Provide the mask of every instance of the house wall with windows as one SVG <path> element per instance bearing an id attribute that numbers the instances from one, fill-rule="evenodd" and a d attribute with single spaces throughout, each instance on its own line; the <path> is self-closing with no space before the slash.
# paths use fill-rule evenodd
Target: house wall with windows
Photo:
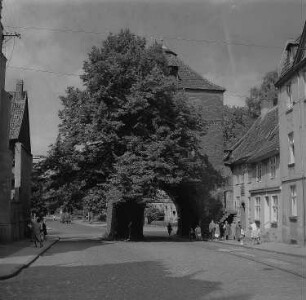
<path id="1" fill-rule="evenodd" d="M 299 244 L 305 245 L 306 240 L 305 225 L 306 187 L 305 183 L 306 159 L 306 66 L 306 60 L 302 54 L 305 50 L 305 27 L 303 33 L 299 39 L 295 41 L 288 42 L 285 48 L 279 71 L 279 79 L 276 84 L 279 91 L 279 117 L 280 125 L 279 129 L 280 141 L 280 153 L 281 167 L 280 165 L 282 188 L 282 208 L 283 212 L 282 217 L 283 229 L 282 233 L 284 241 L 288 243 Z"/>
<path id="2" fill-rule="evenodd" d="M 233 201 L 234 205 L 233 209 L 236 214 L 236 219 L 240 221 L 244 229 L 247 229 L 250 224 L 255 221 L 259 224 L 262 233 L 263 239 L 271 241 L 279 241 L 282 239 L 281 232 L 281 198 L 280 179 L 279 156 L 278 154 L 257 162 L 257 163 L 242 164 L 233 167 Z"/>
<path id="3" fill-rule="evenodd" d="M 11 239 L 11 218 L 10 211 L 11 207 L 10 196 L 11 188 L 10 190 L 11 178 L 11 157 L 9 149 L 9 126 L 10 118 L 11 100 L 9 94 L 5 90 L 6 63 L 6 59 L 2 52 L 3 33 L 3 29 L 1 19 L 2 1 L 0 0 L 0 243 L 8 241 Z"/>
<path id="4" fill-rule="evenodd" d="M 281 218 L 282 220 L 281 199 L 281 191 L 279 147 L 278 118 L 278 107 L 274 105 L 273 101 L 264 100 L 262 106 L 261 115 L 241 140 L 234 145 L 225 159 L 225 164 L 231 167 L 233 178 L 233 205 L 235 215 L 233 219 L 241 222 L 242 227 L 247 230 L 250 224 L 255 221 L 260 227 L 263 239 L 277 241 L 281 241 L 282 237 Z"/>

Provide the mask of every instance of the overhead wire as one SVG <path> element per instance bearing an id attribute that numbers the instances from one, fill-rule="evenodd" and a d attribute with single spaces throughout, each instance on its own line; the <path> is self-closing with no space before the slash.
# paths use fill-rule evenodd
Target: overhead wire
<path id="1" fill-rule="evenodd" d="M 178 36 L 170 36 L 164 35 L 158 37 L 153 35 L 143 35 L 143 36 L 151 38 L 158 40 L 163 40 L 163 39 L 183 41 L 203 43 L 211 43 L 215 44 L 217 43 L 221 44 L 237 46 L 254 47 L 258 48 L 279 49 L 283 49 L 283 46 L 266 45 L 253 43 L 248 43 L 240 41 L 217 40 L 213 39 L 200 39 L 186 38 Z M 48 27 L 30 26 L 18 26 L 6 25 L 5 27 L 9 28 L 25 30 L 38 30 L 54 32 L 73 33 L 79 33 L 99 35 L 107 35 L 111 32 L 108 30 L 103 32 L 95 31 L 89 31 L 80 29 L 78 30 L 66 28 L 52 28 Z"/>
<path id="2" fill-rule="evenodd" d="M 151 35 L 143 35 L 152 39 L 159 40 L 163 41 L 164 39 L 169 40 L 173 40 L 193 42 L 204 43 L 212 43 L 216 44 L 216 43 L 228 45 L 240 46 L 262 48 L 270 48 L 281 49 L 284 47 L 277 46 L 257 44 L 252 43 L 236 42 L 224 40 L 195 39 L 179 37 L 179 36 L 167 36 L 158 37 Z M 43 30 L 52 32 L 75 33 L 79 33 L 99 35 L 108 35 L 111 31 L 103 31 L 105 32 L 83 30 L 81 29 L 78 30 L 66 28 L 56 28 L 33 26 L 17 26 L 7 25 L 4 27 L 25 30 Z M 25 71 L 31 71 L 38 72 L 47 73 L 60 76 L 70 76 L 79 77 L 83 74 L 68 73 L 58 72 L 46 69 L 41 69 L 29 67 L 17 66 L 9 66 L 7 68 L 18 69 Z M 226 91 L 225 93 L 233 96 L 246 99 L 244 98 L 250 97 L 246 95 L 241 95 L 230 91 Z"/>

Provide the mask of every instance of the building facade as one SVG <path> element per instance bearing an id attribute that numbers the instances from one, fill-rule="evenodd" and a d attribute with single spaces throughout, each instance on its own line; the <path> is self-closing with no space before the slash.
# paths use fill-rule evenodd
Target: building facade
<path id="1" fill-rule="evenodd" d="M 251 223 L 256 222 L 261 230 L 263 239 L 271 241 L 281 241 L 282 235 L 281 183 L 280 174 L 279 138 L 278 117 L 278 107 L 266 100 L 262 106 L 261 115 L 255 122 L 243 138 L 234 145 L 229 151 L 224 163 L 232 169 L 232 192 L 226 203 L 229 212 L 226 216 L 229 222 L 236 221 L 240 221 L 243 228 L 247 231 Z"/>
<path id="2" fill-rule="evenodd" d="M 305 212 L 306 202 L 306 183 L 305 179 L 306 171 L 306 71 L 306 59 L 305 55 L 306 43 L 306 26 L 304 26 L 303 32 L 297 40 L 287 41 L 279 67 L 279 78 L 276 84 L 279 92 L 278 98 L 279 106 L 279 121 L 280 125 L 279 129 L 280 141 L 280 168 L 282 191 L 282 208 L 283 212 L 282 217 L 282 234 L 284 242 L 289 243 L 305 245 L 306 237 L 306 216 Z"/>
<path id="3" fill-rule="evenodd" d="M 2 1 L 0 0 L 0 242 L 3 242 L 11 240 L 12 233 L 11 218 L 11 203 L 10 199 L 11 187 L 11 157 L 9 149 L 9 133 L 10 111 L 11 107 L 10 96 L 4 89 L 5 85 L 6 59 L 2 52 L 3 33 L 3 29 L 1 19 Z"/>
<path id="4" fill-rule="evenodd" d="M 30 220 L 31 181 L 32 159 L 30 137 L 29 115 L 28 106 L 28 94 L 23 90 L 24 85 L 23 80 L 16 81 L 17 82 L 15 91 L 10 92 L 12 100 L 11 99 L 10 121 L 9 142 L 9 146 L 11 154 L 11 161 L 12 165 L 11 170 L 11 192 L 10 196 L 11 208 L 10 207 L 11 213 L 12 239 L 16 240 L 24 237 L 27 231 L 27 224 Z"/>

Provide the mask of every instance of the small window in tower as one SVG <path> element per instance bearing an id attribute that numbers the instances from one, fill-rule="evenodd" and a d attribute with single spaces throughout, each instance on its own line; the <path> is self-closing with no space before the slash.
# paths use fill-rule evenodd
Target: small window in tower
<path id="1" fill-rule="evenodd" d="M 178 66 L 169 66 L 169 75 L 172 76 L 177 77 L 178 75 Z"/>

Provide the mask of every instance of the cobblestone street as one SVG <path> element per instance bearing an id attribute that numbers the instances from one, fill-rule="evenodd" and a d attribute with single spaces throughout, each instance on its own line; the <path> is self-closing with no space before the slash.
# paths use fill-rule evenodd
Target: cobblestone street
<path id="1" fill-rule="evenodd" d="M 61 235 L 65 238 L 52 247 L 29 268 L 22 271 L 17 277 L 0 282 L 0 296 L 1 300 L 12 299 L 220 299 L 305 299 L 305 279 L 290 273 L 245 258 L 258 256 L 250 250 L 241 251 L 243 257 L 231 254 L 236 248 L 232 246 L 209 242 L 191 242 L 183 240 L 168 239 L 163 228 L 146 232 L 147 240 L 142 242 L 108 242 L 97 239 L 103 232 L 103 226 L 74 224 L 70 225 L 63 225 L 58 222 L 50 223 L 50 233 Z M 286 262 L 280 261 L 275 255 L 269 259 L 276 264 L 292 264 L 299 260 L 303 264 L 302 258 L 292 258 Z M 263 254 L 267 260 L 267 253 Z M 89 233 L 86 239 L 85 232 Z"/>

